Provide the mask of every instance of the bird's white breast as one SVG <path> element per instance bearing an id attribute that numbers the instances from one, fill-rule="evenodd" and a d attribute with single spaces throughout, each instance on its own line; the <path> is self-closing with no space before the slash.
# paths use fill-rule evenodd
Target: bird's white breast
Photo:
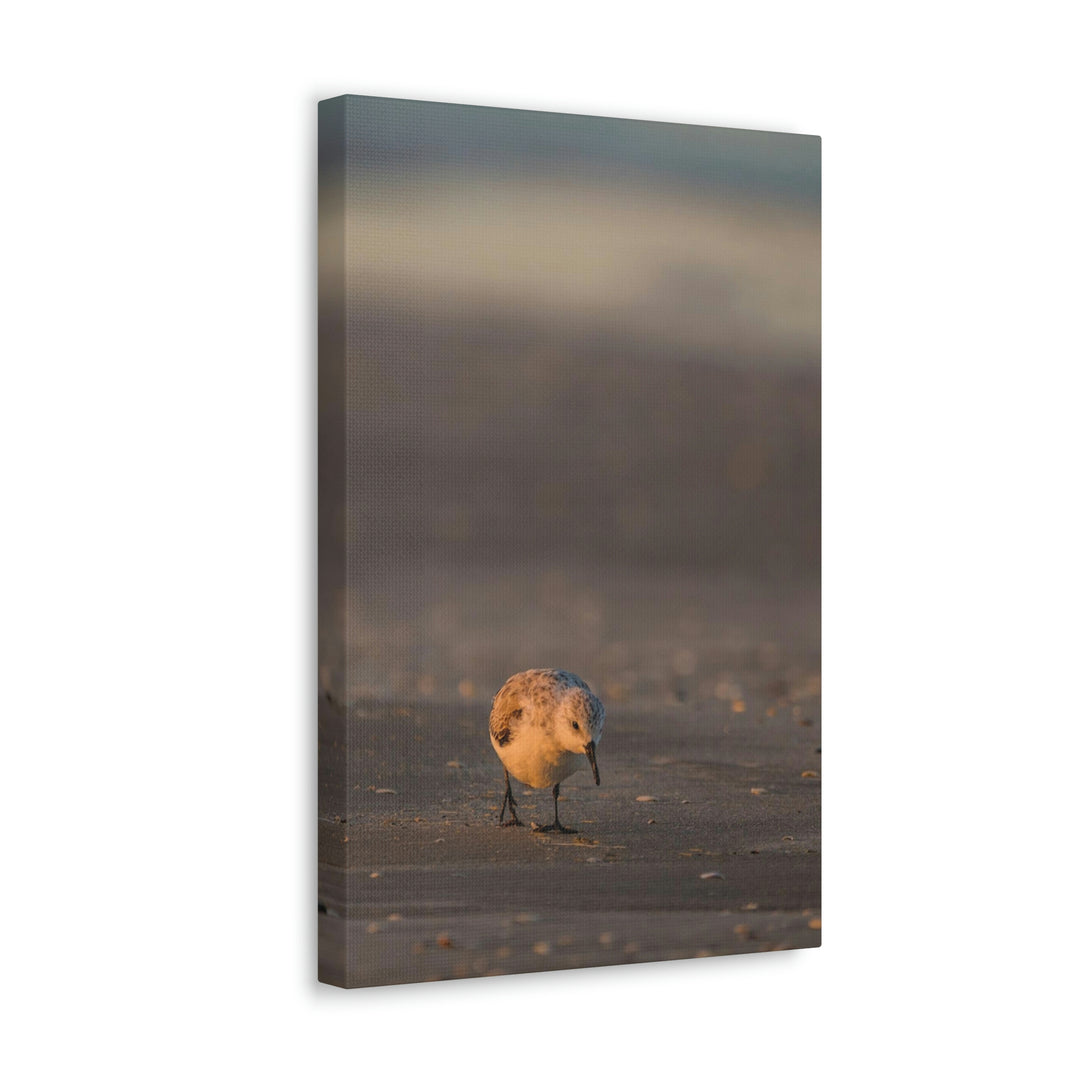
<path id="1" fill-rule="evenodd" d="M 492 738 L 492 745 L 511 775 L 523 783 L 534 788 L 551 788 L 588 762 L 584 754 L 577 754 L 561 749 L 541 727 L 529 724 L 516 731 L 508 744 L 502 747 Z"/>

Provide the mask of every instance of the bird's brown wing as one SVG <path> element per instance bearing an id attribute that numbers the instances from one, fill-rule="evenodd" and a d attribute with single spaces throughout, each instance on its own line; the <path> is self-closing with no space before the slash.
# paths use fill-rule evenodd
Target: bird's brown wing
<path id="1" fill-rule="evenodd" d="M 516 690 L 508 684 L 503 687 L 494 698 L 492 709 L 489 720 L 489 730 L 492 738 L 500 746 L 505 746 L 513 739 L 514 723 L 522 714 Z"/>

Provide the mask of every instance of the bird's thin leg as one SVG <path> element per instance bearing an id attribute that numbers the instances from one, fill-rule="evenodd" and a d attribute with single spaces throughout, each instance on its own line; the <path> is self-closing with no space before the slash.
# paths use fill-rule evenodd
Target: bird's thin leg
<path id="1" fill-rule="evenodd" d="M 519 820 L 516 813 L 516 801 L 512 792 L 508 770 L 504 767 L 504 773 L 506 784 L 506 789 L 500 815 L 499 823 L 501 827 L 519 826 L 522 824 Z M 507 822 L 503 821 L 508 805 L 511 813 L 511 820 Z"/>
<path id="2" fill-rule="evenodd" d="M 573 833 L 577 831 L 562 825 L 559 820 L 558 813 L 558 807 L 559 793 L 560 789 L 557 783 L 553 789 L 553 796 L 555 815 L 554 826 L 556 831 L 567 833 Z"/>
<path id="3" fill-rule="evenodd" d="M 555 819 L 552 825 L 540 827 L 537 831 L 555 831 L 565 833 L 576 833 L 577 830 L 562 825 L 559 820 L 558 813 L 559 784 L 556 784 L 553 789 L 553 795 L 555 814 Z"/>

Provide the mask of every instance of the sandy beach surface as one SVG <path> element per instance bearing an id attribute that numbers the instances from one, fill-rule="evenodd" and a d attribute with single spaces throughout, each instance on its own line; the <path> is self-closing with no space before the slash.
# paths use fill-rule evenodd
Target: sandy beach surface
<path id="1" fill-rule="evenodd" d="M 789 686 L 764 686 L 738 700 L 641 705 L 608 703 L 608 723 L 598 753 L 602 785 L 581 771 L 563 783 L 559 817 L 578 833 L 558 834 L 497 826 L 503 791 L 502 768 L 487 739 L 487 702 L 337 705 L 325 695 L 320 701 L 319 978 L 336 986 L 355 987 L 819 946 L 821 939 L 821 782 L 820 679 L 792 706 Z M 551 822 L 552 795 L 514 785 L 523 822 Z"/>

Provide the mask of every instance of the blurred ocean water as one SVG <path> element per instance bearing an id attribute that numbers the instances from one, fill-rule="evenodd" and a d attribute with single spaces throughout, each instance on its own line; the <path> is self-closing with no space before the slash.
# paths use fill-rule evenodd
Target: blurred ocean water
<path id="1" fill-rule="evenodd" d="M 339 296 L 322 282 L 319 302 L 344 308 L 344 397 L 323 402 L 343 415 L 340 497 L 321 506 L 323 526 L 341 537 L 339 564 L 321 578 L 321 634 L 344 636 L 344 649 L 323 649 L 322 685 L 344 699 L 483 700 L 512 672 L 530 666 L 567 666 L 612 699 L 636 702 L 735 701 L 750 679 L 787 704 L 820 682 L 820 143 L 810 137 L 349 98 L 340 220 L 323 222 L 345 235 Z"/>

